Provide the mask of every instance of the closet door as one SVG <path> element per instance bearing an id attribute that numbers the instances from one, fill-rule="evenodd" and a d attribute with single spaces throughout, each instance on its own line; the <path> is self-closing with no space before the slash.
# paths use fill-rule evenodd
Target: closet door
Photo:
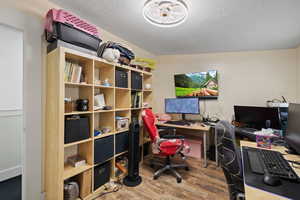
<path id="1" fill-rule="evenodd" d="M 0 51 L 0 182 L 4 180 L 12 178 L 21 174 L 22 170 L 22 157 L 21 157 L 23 129 L 23 33 L 13 28 L 0 24 L 0 42 L 1 46 Z"/>

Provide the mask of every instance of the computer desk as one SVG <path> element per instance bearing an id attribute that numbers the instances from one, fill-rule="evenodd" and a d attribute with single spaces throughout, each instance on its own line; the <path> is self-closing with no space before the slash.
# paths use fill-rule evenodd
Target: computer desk
<path id="1" fill-rule="evenodd" d="M 207 148 L 207 135 L 210 131 L 210 129 L 211 127 L 206 125 L 204 126 L 199 125 L 195 124 L 183 126 L 181 125 L 168 124 L 163 122 L 157 122 L 156 125 L 158 126 L 169 127 L 177 129 L 184 129 L 193 130 L 201 133 L 202 135 L 203 133 L 203 153 L 204 157 L 203 164 L 204 167 L 207 167 L 207 154 L 206 156 Z"/>
<path id="2" fill-rule="evenodd" d="M 244 179 L 245 195 L 246 199 L 251 199 L 249 200 L 256 199 L 276 200 L 284 200 L 289 199 L 289 198 L 282 196 L 280 196 L 269 191 L 262 190 L 251 186 L 248 186 L 245 182 L 247 181 L 245 180 Z M 288 155 L 284 155 L 284 158 L 288 160 L 300 161 L 300 156 L 298 155 L 294 155 L 288 154 L 285 152 L 286 150 L 286 148 L 281 146 L 276 146 L 272 145 L 272 149 L 271 150 L 280 152 L 281 153 L 286 154 Z M 241 142 L 241 147 L 244 146 L 256 148 L 256 142 L 242 141 Z M 295 171 L 298 175 L 300 178 L 300 169 L 298 168 L 296 168 L 291 165 Z M 256 181 L 260 181 L 262 180 L 258 180 Z M 300 190 L 300 186 L 299 184 L 299 188 Z M 244 178 L 246 178 L 245 175 Z"/>

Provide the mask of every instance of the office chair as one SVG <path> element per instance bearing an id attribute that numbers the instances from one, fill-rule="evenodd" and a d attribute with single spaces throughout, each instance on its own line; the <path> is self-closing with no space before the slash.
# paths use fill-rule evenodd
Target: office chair
<path id="1" fill-rule="evenodd" d="M 236 144 L 234 127 L 229 122 L 225 121 L 221 121 L 216 125 L 217 137 L 217 146 L 218 158 L 225 176 L 229 191 L 230 200 L 245 200 L 244 192 L 244 188 L 243 175 L 242 166 L 241 153 L 240 149 Z"/>
<path id="2" fill-rule="evenodd" d="M 184 168 L 185 170 L 189 170 L 187 164 L 171 164 L 171 157 L 177 155 L 178 153 L 185 162 L 185 158 L 184 153 L 189 153 L 190 147 L 186 143 L 183 136 L 170 135 L 166 135 L 160 136 L 159 132 L 155 124 L 156 120 L 155 116 L 151 109 L 145 109 L 142 113 L 142 117 L 145 127 L 149 134 L 152 144 L 152 148 L 153 154 L 155 154 L 166 157 L 165 164 L 155 163 L 151 163 L 152 166 L 155 165 L 162 167 L 155 172 L 153 178 L 156 179 L 167 170 L 174 174 L 177 180 L 177 183 L 180 183 L 182 181 L 182 177 L 180 175 L 175 169 L 180 168 Z"/>

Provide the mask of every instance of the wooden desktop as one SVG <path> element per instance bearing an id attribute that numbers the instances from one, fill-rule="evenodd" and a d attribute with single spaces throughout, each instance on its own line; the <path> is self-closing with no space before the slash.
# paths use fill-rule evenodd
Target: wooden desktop
<path id="1" fill-rule="evenodd" d="M 156 124 L 158 126 L 170 127 L 178 129 L 186 129 L 196 131 L 203 135 L 203 149 L 204 155 L 203 166 L 206 167 L 207 167 L 207 154 L 206 156 L 207 148 L 207 134 L 209 134 L 211 127 L 206 125 L 204 125 L 197 123 L 189 125 L 180 125 L 170 124 L 163 122 L 158 121 Z"/>
<path id="2" fill-rule="evenodd" d="M 277 200 L 284 200 L 288 199 L 288 198 L 276 195 L 267 191 L 261 190 L 247 185 L 244 180 L 245 192 L 245 198 L 250 200 L 255 199 Z M 284 158 L 288 160 L 292 160 L 300 162 L 300 157 L 299 155 L 295 155 L 287 154 L 286 152 L 287 149 L 285 147 L 279 146 L 275 146 L 273 145 L 271 150 L 280 152 L 287 155 L 284 155 Z M 243 141 L 241 141 L 241 147 L 244 146 L 256 148 L 258 148 L 255 142 Z M 292 167 L 298 175 L 299 177 L 300 175 L 300 168 L 296 168 L 291 165 Z"/>

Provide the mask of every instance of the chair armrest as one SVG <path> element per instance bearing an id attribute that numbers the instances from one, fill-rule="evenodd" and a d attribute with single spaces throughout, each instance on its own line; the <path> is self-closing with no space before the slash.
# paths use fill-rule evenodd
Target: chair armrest
<path id="1" fill-rule="evenodd" d="M 164 135 L 162 136 L 161 137 L 161 138 L 166 139 L 185 139 L 185 137 L 180 135 Z"/>

